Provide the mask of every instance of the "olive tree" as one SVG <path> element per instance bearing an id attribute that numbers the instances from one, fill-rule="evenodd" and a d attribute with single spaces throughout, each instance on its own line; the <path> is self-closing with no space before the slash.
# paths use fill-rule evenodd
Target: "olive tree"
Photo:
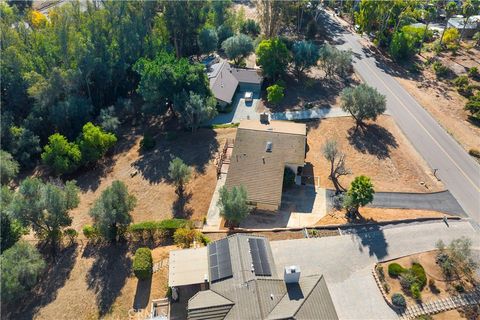
<path id="1" fill-rule="evenodd" d="M 0 256 L 0 261 L 2 269 L 1 276 L 1 297 L 3 302 L 11 302 L 26 295 L 28 292 L 37 282 L 46 265 L 38 250 L 30 244 L 24 241 L 19 241 Z"/>
<path id="2" fill-rule="evenodd" d="M 219 191 L 219 199 L 218 204 L 220 208 L 220 212 L 221 216 L 225 218 L 230 225 L 230 227 L 233 227 L 232 223 L 237 224 L 241 222 L 250 212 L 250 208 L 247 203 L 247 193 L 246 189 L 242 186 L 238 187 L 234 187 L 230 190 L 224 185 Z"/>
<path id="3" fill-rule="evenodd" d="M 314 43 L 306 41 L 300 41 L 294 43 L 292 48 L 293 54 L 293 62 L 294 68 L 297 74 L 297 77 L 300 78 L 301 74 L 306 71 L 311 67 L 316 65 L 319 58 L 319 52 L 317 47 Z"/>
<path id="4" fill-rule="evenodd" d="M 176 186 L 176 192 L 179 196 L 183 194 L 185 185 L 189 182 L 190 178 L 191 178 L 192 170 L 189 166 L 184 163 L 182 159 L 176 157 L 170 162 L 168 170 L 168 174 L 170 178 Z"/>
<path id="5" fill-rule="evenodd" d="M 122 236 L 127 226 L 131 223 L 132 219 L 130 212 L 133 210 L 136 204 L 136 198 L 128 192 L 127 188 L 123 182 L 117 180 L 112 182 L 111 186 L 104 190 L 99 198 L 95 202 L 89 213 L 94 220 L 94 224 L 96 228 L 103 237 L 113 242 L 117 241 L 117 236 Z"/>
<path id="6" fill-rule="evenodd" d="M 49 182 L 45 184 L 37 178 L 28 178 L 23 180 L 14 196 L 9 209 L 13 218 L 17 219 L 23 226 L 32 228 L 38 238 L 45 241 L 51 245 L 54 254 L 58 242 L 62 236 L 62 229 L 71 225 L 72 219 L 68 212 L 79 205 L 79 198 L 78 194 L 79 190 L 74 181 L 68 181 L 63 185 L 57 185 Z"/>
<path id="7" fill-rule="evenodd" d="M 18 173 L 19 169 L 19 165 L 17 161 L 13 159 L 12 155 L 6 151 L 0 150 L 0 181 L 2 185 L 7 184 L 13 179 L 15 178 Z"/>
<path id="8" fill-rule="evenodd" d="M 242 34 L 238 34 L 240 35 L 233 36 L 225 40 L 222 44 L 222 48 L 229 59 L 233 60 L 235 65 L 238 65 L 242 59 L 249 55 L 254 49 L 252 40 L 249 36 Z"/>
<path id="9" fill-rule="evenodd" d="M 342 104 L 341 106 L 344 111 L 350 113 L 356 122 L 356 130 L 360 127 L 365 128 L 364 120 L 376 120 L 378 116 L 384 113 L 386 109 L 386 97 L 376 90 L 376 89 L 365 84 L 362 84 L 354 88 L 350 87 L 346 88 L 342 91 L 340 96 Z"/>

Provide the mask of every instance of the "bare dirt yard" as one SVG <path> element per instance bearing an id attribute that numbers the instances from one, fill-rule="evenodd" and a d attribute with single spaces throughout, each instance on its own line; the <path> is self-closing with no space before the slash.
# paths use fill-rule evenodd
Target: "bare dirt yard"
<path id="1" fill-rule="evenodd" d="M 444 190 L 443 184 L 436 179 L 428 165 L 412 146 L 396 125 L 393 119 L 389 116 L 384 115 L 379 117 L 375 123 L 369 123 L 367 131 L 354 133 L 355 126 L 353 121 L 350 117 L 330 118 L 307 123 L 307 145 L 306 165 L 304 175 L 319 177 L 320 187 L 333 189 L 333 185 L 328 178 L 330 171 L 329 164 L 322 154 L 322 147 L 328 139 L 336 139 L 340 150 L 346 155 L 346 167 L 350 169 L 352 174 L 340 178 L 340 183 L 346 188 L 357 175 L 365 175 L 371 178 L 376 191 L 393 192 L 432 192 Z"/>
<path id="2" fill-rule="evenodd" d="M 360 213 L 356 220 L 352 220 L 346 217 L 346 212 L 344 211 L 334 210 L 328 213 L 315 224 L 318 226 L 335 224 L 358 223 L 371 223 L 402 220 L 409 219 L 432 218 L 440 218 L 446 215 L 438 211 L 418 210 L 393 209 L 383 208 L 371 208 L 365 207 L 358 209 Z"/>
<path id="3" fill-rule="evenodd" d="M 2 318 L 9 319 L 108 319 L 144 319 L 145 313 L 141 312 L 136 313 L 131 309 L 150 310 L 152 300 L 165 297 L 168 284 L 168 265 L 161 268 L 152 276 L 151 281 L 138 281 L 131 271 L 134 250 L 123 245 L 100 247 L 86 245 L 85 249 L 79 246 L 69 249 L 62 258 L 59 263 L 48 269 L 41 281 L 25 301 L 14 308 L 17 314 L 9 314 L 2 310 Z M 168 257 L 169 250 L 177 249 L 176 245 L 153 248 L 152 253 L 154 264 Z"/>
<path id="4" fill-rule="evenodd" d="M 428 58 L 434 57 L 451 70 L 451 75 L 446 79 L 438 79 L 435 75 L 431 66 L 425 66 L 423 70 L 418 74 L 402 73 L 396 76 L 396 78 L 422 106 L 432 114 L 432 115 L 467 151 L 471 149 L 480 149 L 480 128 L 479 124 L 469 120 L 469 113 L 463 109 L 468 99 L 459 94 L 452 82 L 457 75 L 467 75 L 468 68 L 475 67 L 480 68 L 480 50 L 464 46 L 454 54 L 450 52 L 445 52 L 438 54 L 431 52 L 425 52 L 419 62 L 422 63 Z M 470 85 L 480 88 L 480 82 L 470 77 L 469 79 Z"/>
<path id="5" fill-rule="evenodd" d="M 123 181 L 127 185 L 128 189 L 137 199 L 137 204 L 132 214 L 134 222 L 165 219 L 173 216 L 189 218 L 193 220 L 202 220 L 208 210 L 209 203 L 216 184 L 216 171 L 215 160 L 217 152 L 222 148 L 227 138 L 234 138 L 236 130 L 234 127 L 224 129 L 200 129 L 195 133 L 180 131 L 165 133 L 153 133 L 156 144 L 153 150 L 145 152 L 140 152 L 140 142 L 143 135 L 139 132 L 130 132 L 128 139 L 122 139 L 120 144 L 116 148 L 115 155 L 104 165 L 75 177 L 81 190 L 79 206 L 70 213 L 73 218 L 72 227 L 80 231 L 85 224 L 92 223 L 88 212 L 94 202 L 105 188 L 111 185 L 112 181 L 117 180 Z M 192 177 L 186 188 L 184 199 L 179 200 L 173 184 L 169 182 L 168 173 L 169 162 L 175 157 L 179 157 L 194 170 Z"/>
<path id="6" fill-rule="evenodd" d="M 395 293 L 404 293 L 400 284 L 399 278 L 391 277 L 388 273 L 388 265 L 392 263 L 398 263 L 404 268 L 410 268 L 414 262 L 422 265 L 425 271 L 427 278 L 427 283 L 421 292 L 421 302 L 427 302 L 458 294 L 454 287 L 460 281 L 467 292 L 472 289 L 471 284 L 466 279 L 446 280 L 441 268 L 436 263 L 436 258 L 438 251 L 434 250 L 404 257 L 391 261 L 378 264 L 382 266 L 385 274 L 385 280 L 390 289 L 388 294 L 389 298 Z M 407 302 L 407 306 L 416 304 L 418 302 L 408 293 L 404 294 Z"/>

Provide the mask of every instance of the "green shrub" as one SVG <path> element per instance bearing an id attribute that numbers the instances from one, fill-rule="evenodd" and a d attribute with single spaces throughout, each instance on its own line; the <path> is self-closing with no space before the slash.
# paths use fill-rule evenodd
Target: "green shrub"
<path id="1" fill-rule="evenodd" d="M 69 240 L 70 244 L 73 244 L 78 236 L 78 232 L 74 229 L 72 228 L 68 228 L 63 231 L 63 235 L 67 237 Z"/>
<path id="2" fill-rule="evenodd" d="M 154 138 L 148 133 L 145 133 L 140 143 L 140 147 L 142 151 L 146 151 L 151 150 L 155 147 L 156 142 Z"/>
<path id="3" fill-rule="evenodd" d="M 476 67 L 472 67 L 468 69 L 468 75 L 472 78 L 477 78 L 479 75 L 478 67 L 474 66 Z"/>
<path id="4" fill-rule="evenodd" d="M 287 167 L 284 170 L 283 182 L 283 186 L 284 188 L 288 188 L 294 185 L 295 181 L 295 177 L 296 175 L 293 171 L 293 170 Z"/>
<path id="5" fill-rule="evenodd" d="M 405 268 L 404 268 L 400 265 L 397 263 L 392 263 L 388 265 L 388 274 L 392 277 L 397 277 L 401 274 L 405 272 Z"/>
<path id="6" fill-rule="evenodd" d="M 378 276 L 380 280 L 380 281 L 384 281 L 385 279 L 385 275 L 383 266 L 379 265 L 377 265 L 376 268 Z"/>
<path id="7" fill-rule="evenodd" d="M 457 284 L 456 283 L 454 287 L 457 292 L 462 293 L 466 290 L 465 289 L 464 286 L 460 283 Z"/>
<path id="8" fill-rule="evenodd" d="M 467 98 L 469 98 L 473 96 L 473 94 L 474 86 L 470 85 L 465 86 L 459 87 L 457 89 L 458 93 Z"/>
<path id="9" fill-rule="evenodd" d="M 384 282 L 383 284 L 383 288 L 386 293 L 388 294 L 390 291 L 390 287 L 388 283 Z"/>
<path id="10" fill-rule="evenodd" d="M 133 263 L 133 270 L 135 275 L 139 280 L 143 280 L 147 279 L 151 276 L 153 268 L 153 262 L 151 252 L 151 250 L 147 248 L 140 248 L 136 250 Z"/>
<path id="11" fill-rule="evenodd" d="M 479 159 L 480 159 L 480 151 L 476 149 L 470 149 L 469 152 L 470 155 Z"/>
<path id="12" fill-rule="evenodd" d="M 198 231 L 194 229 L 186 228 L 180 228 L 175 231 L 174 236 L 173 235 L 175 244 L 182 248 L 188 248 L 192 245 L 194 241 L 202 241 L 202 234 Z"/>
<path id="13" fill-rule="evenodd" d="M 133 237 L 138 239 L 154 241 L 158 237 L 164 237 L 167 232 L 160 227 L 160 222 L 150 221 L 145 221 L 139 223 L 128 225 L 127 232 Z"/>
<path id="14" fill-rule="evenodd" d="M 474 96 L 470 97 L 464 108 L 465 110 L 469 111 L 470 115 L 471 118 L 475 120 L 480 121 L 480 92 L 479 92 Z"/>
<path id="15" fill-rule="evenodd" d="M 410 292 L 413 298 L 417 300 L 420 300 L 421 298 L 421 291 L 420 287 L 418 283 L 413 283 L 410 288 Z"/>
<path id="16" fill-rule="evenodd" d="M 422 265 L 418 263 L 413 263 L 411 268 L 412 272 L 415 276 L 417 280 L 417 284 L 419 285 L 420 290 L 422 290 L 425 286 L 427 283 L 427 279 L 425 271 Z"/>
<path id="17" fill-rule="evenodd" d="M 174 231 L 179 228 L 183 228 L 188 225 L 188 221 L 184 219 L 166 219 L 159 222 L 159 227 L 164 230 L 169 231 Z"/>
<path id="18" fill-rule="evenodd" d="M 82 230 L 85 237 L 90 240 L 95 239 L 98 235 L 98 230 L 93 226 L 89 225 L 85 225 Z"/>
<path id="19" fill-rule="evenodd" d="M 447 76 L 450 70 L 440 62 L 439 61 L 435 61 L 432 65 L 434 71 L 437 77 L 443 77 Z"/>
<path id="20" fill-rule="evenodd" d="M 394 293 L 391 298 L 392 304 L 398 307 L 402 307 L 402 308 L 406 307 L 406 301 L 404 296 L 400 293 Z"/>
<path id="21" fill-rule="evenodd" d="M 211 242 L 210 238 L 209 238 L 203 234 L 201 234 L 200 237 L 200 239 L 203 245 L 204 243 L 205 247 L 207 245 Z"/>
<path id="22" fill-rule="evenodd" d="M 453 84 L 457 87 L 461 87 L 466 86 L 469 84 L 469 80 L 467 76 L 463 75 L 461 76 L 459 76 L 453 80 Z"/>
<path id="23" fill-rule="evenodd" d="M 408 269 L 400 275 L 400 284 L 402 288 L 405 292 L 407 292 L 411 289 L 412 285 L 416 284 L 417 283 L 417 279 L 414 273 L 409 269 Z"/>

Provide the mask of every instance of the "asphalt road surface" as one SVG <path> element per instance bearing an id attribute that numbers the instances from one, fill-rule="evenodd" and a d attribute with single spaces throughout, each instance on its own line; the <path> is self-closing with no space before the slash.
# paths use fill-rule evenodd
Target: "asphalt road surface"
<path id="1" fill-rule="evenodd" d="M 322 18 L 326 24 L 328 32 L 333 35 L 338 48 L 346 50 L 351 49 L 354 55 L 354 67 L 359 75 L 365 82 L 374 87 L 387 97 L 387 110 L 395 120 L 397 124 L 416 149 L 433 169 L 437 169 L 437 175 L 461 205 L 466 213 L 478 223 L 480 219 L 480 166 L 467 153 L 438 123 L 393 77 L 394 71 L 380 61 L 376 59 L 370 49 L 359 42 L 361 37 L 345 29 L 333 18 L 329 14 L 324 12 Z M 479 139 L 479 137 L 472 137 L 472 139 Z"/>

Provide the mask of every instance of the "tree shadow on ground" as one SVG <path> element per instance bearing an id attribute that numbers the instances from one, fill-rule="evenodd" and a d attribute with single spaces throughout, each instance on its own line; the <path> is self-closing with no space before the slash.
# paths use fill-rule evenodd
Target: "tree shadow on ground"
<path id="1" fill-rule="evenodd" d="M 39 280 L 37 285 L 31 290 L 26 298 L 24 298 L 22 302 L 18 302 L 12 305 L 2 305 L 2 319 L 33 319 L 38 310 L 55 300 L 59 289 L 63 287 L 70 275 L 72 269 L 78 256 L 77 244 L 75 244 L 65 249 L 57 256 L 58 258 L 56 263 L 50 263 Z"/>
<path id="2" fill-rule="evenodd" d="M 139 171 L 150 183 L 158 183 L 164 181 L 169 181 L 168 174 L 168 167 L 171 160 L 176 157 L 180 158 L 188 165 L 192 167 L 201 174 L 203 174 L 209 162 L 218 150 L 219 144 L 216 138 L 216 132 L 211 129 L 201 128 L 194 133 L 182 131 L 171 131 L 168 135 L 159 131 L 154 137 L 156 144 L 154 149 L 141 155 L 138 160 L 132 163 L 132 167 Z"/>
<path id="3" fill-rule="evenodd" d="M 185 206 L 190 202 L 190 201 L 193 195 L 192 192 L 183 192 L 181 195 L 180 193 L 174 202 L 173 201 L 172 208 L 173 214 L 175 218 L 189 218 L 193 213 L 193 209 Z"/>
<path id="4" fill-rule="evenodd" d="M 346 79 L 327 79 L 318 74 L 320 72 L 318 68 L 312 68 L 312 71 L 303 75 L 298 80 L 292 73 L 287 73 L 283 79 L 285 83 L 285 95 L 281 102 L 276 104 L 271 104 L 267 102 L 267 95 L 266 91 L 262 91 L 262 102 L 269 108 L 271 112 L 280 112 L 298 110 L 303 110 L 308 107 L 323 108 L 329 109 L 336 104 L 336 100 L 343 88 L 357 83 L 350 76 Z"/>
<path id="5" fill-rule="evenodd" d="M 348 130 L 348 142 L 352 145 L 360 152 L 375 155 L 379 159 L 385 159 L 390 157 L 390 148 L 397 148 L 398 144 L 395 137 L 386 129 L 376 124 L 369 124 L 365 129 L 359 128 L 356 130 L 354 126 Z"/>
<path id="6" fill-rule="evenodd" d="M 84 257 L 95 257 L 95 261 L 87 275 L 88 288 L 94 290 L 96 297 L 100 318 L 110 311 L 112 305 L 119 294 L 131 272 L 132 263 L 128 253 L 128 245 L 125 243 L 118 243 L 115 245 L 111 244 L 87 245 L 84 251 Z"/>
<path id="7" fill-rule="evenodd" d="M 368 254 L 371 256 L 376 256 L 377 259 L 380 260 L 387 256 L 388 252 L 388 244 L 386 241 L 385 236 L 383 231 L 378 224 L 372 224 L 364 226 L 352 228 L 349 232 L 352 233 L 352 238 L 360 240 L 358 248 L 360 252 L 364 252 L 364 248 L 368 248 Z"/>
<path id="8" fill-rule="evenodd" d="M 135 295 L 133 303 L 133 308 L 136 309 L 145 309 L 148 305 L 148 304 L 150 297 L 152 281 L 152 277 L 147 278 L 149 279 L 142 280 L 138 280 L 137 283 Z"/>

